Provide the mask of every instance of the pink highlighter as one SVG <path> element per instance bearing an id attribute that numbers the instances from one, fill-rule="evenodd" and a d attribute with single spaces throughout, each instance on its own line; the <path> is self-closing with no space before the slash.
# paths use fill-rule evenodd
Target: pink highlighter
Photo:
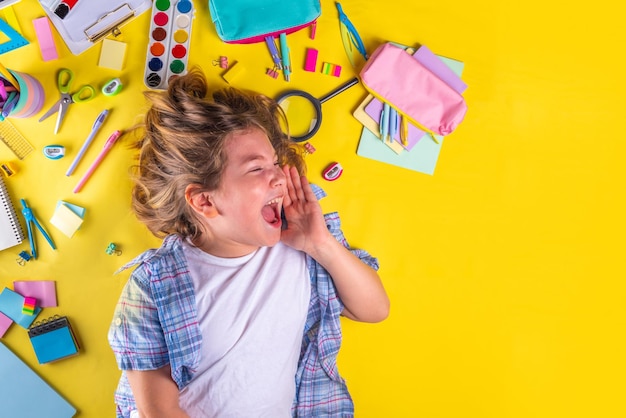
<path id="1" fill-rule="evenodd" d="M 73 191 L 74 193 L 78 193 L 82 188 L 91 176 L 95 170 L 99 165 L 120 136 L 122 135 L 123 131 L 117 130 L 112 133 L 105 143 L 103 149 L 84 175 L 83 177 L 76 186 Z"/>

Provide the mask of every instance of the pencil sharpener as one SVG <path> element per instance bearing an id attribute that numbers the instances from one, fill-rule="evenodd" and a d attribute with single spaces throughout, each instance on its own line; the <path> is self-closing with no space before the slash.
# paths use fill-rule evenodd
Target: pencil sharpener
<path id="1" fill-rule="evenodd" d="M 339 163 L 335 162 L 331 164 L 325 169 L 324 170 L 322 174 L 324 179 L 328 180 L 329 181 L 333 181 L 337 179 L 341 176 L 343 172 L 343 168 L 342 167 Z"/>

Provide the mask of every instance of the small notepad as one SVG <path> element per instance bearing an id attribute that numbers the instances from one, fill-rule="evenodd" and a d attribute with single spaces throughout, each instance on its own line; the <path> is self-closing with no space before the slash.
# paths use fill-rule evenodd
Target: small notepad
<path id="1" fill-rule="evenodd" d="M 126 49 L 126 44 L 122 42 L 109 39 L 103 39 L 100 57 L 98 65 L 99 66 L 121 71 L 123 68 Z"/>
<path id="2" fill-rule="evenodd" d="M 67 317 L 60 317 L 56 316 L 37 323 L 28 330 L 28 334 L 39 363 L 43 364 L 62 359 L 78 354 L 79 346 L 77 342 L 71 326 Z"/>
<path id="3" fill-rule="evenodd" d="M 61 201 L 58 204 L 52 217 L 49 222 L 56 227 L 67 236 L 71 238 L 80 227 L 83 222 L 83 217 L 77 213 L 75 209 L 65 202 Z"/>

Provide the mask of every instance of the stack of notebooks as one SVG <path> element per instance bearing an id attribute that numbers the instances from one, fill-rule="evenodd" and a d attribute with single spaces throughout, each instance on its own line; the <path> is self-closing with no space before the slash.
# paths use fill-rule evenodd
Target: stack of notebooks
<path id="1" fill-rule="evenodd" d="M 409 125 L 407 145 L 403 145 L 398 135 L 391 141 L 382 141 L 379 132 L 379 121 L 383 106 L 382 102 L 370 94 L 353 113 L 354 117 L 364 125 L 357 150 L 358 155 L 392 165 L 432 175 L 435 169 L 443 141 L 443 137 L 436 136 L 438 143 L 432 137 L 413 125 Z M 424 46 L 420 46 L 412 56 L 461 95 L 468 86 L 460 79 L 464 66 L 462 62 L 436 55 Z"/>

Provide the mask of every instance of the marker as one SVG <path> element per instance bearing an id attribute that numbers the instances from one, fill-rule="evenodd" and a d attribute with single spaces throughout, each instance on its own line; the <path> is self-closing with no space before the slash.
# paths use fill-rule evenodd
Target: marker
<path id="1" fill-rule="evenodd" d="M 280 45 L 282 57 L 282 62 L 284 75 L 286 81 L 290 81 L 290 72 L 291 72 L 289 48 L 287 42 L 286 33 L 281 33 L 279 38 L 280 40 Z"/>
<path id="2" fill-rule="evenodd" d="M 266 36 L 265 39 L 266 45 L 267 45 L 270 52 L 270 54 L 274 63 L 275 69 L 281 70 L 282 68 L 280 57 L 280 55 L 276 47 L 273 36 Z"/>
<path id="3" fill-rule="evenodd" d="M 108 153 L 115 143 L 120 136 L 121 136 L 123 131 L 117 130 L 108 138 L 102 150 L 83 177 L 76 186 L 73 191 L 74 193 L 78 193 Z"/>
<path id="4" fill-rule="evenodd" d="M 79 0 L 62 0 L 62 2 L 58 5 L 54 11 L 54 14 L 58 16 L 59 18 L 64 19 L 67 15 L 74 7 L 78 1 Z"/>
<path id="5" fill-rule="evenodd" d="M 104 122 L 108 114 L 108 109 L 104 109 L 99 115 L 95 121 L 93 125 L 90 133 L 80 149 L 77 155 L 66 172 L 66 176 L 70 176 L 73 172 L 81 159 L 84 155 L 87 149 L 93 140 L 95 136 Z"/>

